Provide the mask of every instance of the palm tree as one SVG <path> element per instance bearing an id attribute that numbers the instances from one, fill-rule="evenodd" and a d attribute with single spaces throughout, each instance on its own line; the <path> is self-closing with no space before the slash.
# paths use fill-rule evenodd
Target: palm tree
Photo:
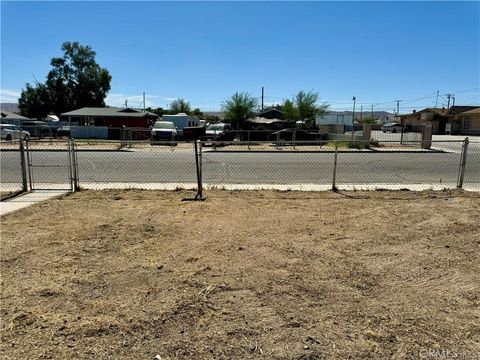
<path id="1" fill-rule="evenodd" d="M 302 90 L 297 93 L 294 98 L 295 107 L 298 114 L 299 119 L 306 122 L 306 124 L 313 128 L 316 116 L 321 116 L 327 113 L 329 105 L 325 103 L 318 105 L 317 104 L 320 97 L 318 92 L 312 91 L 314 90 L 306 91 Z"/>
<path id="2" fill-rule="evenodd" d="M 242 123 L 247 119 L 253 117 L 258 109 L 258 100 L 251 95 L 247 93 L 242 93 L 237 92 L 223 102 L 221 106 L 223 112 L 226 120 L 232 124 L 232 128 L 239 129 Z"/>

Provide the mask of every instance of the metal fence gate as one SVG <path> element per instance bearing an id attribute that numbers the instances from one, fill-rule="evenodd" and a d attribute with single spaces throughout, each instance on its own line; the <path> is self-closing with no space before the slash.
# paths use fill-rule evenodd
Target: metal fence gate
<path id="1" fill-rule="evenodd" d="M 65 141 L 51 141 L 47 142 L 43 141 L 26 140 L 25 145 L 26 163 L 30 190 L 66 190 L 73 191 L 78 188 L 77 167 L 75 143 L 72 139 Z"/>

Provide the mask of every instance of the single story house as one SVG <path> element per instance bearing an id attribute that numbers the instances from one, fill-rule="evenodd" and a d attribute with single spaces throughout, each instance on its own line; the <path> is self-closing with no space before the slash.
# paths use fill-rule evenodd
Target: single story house
<path id="1" fill-rule="evenodd" d="M 288 121 L 277 118 L 268 118 L 257 116 L 251 119 L 247 119 L 247 126 L 252 129 L 275 129 L 275 130 L 287 128 L 291 128 L 295 127 L 295 121 Z"/>
<path id="2" fill-rule="evenodd" d="M 478 107 L 467 111 L 464 111 L 454 116 L 453 122 L 457 124 L 458 133 L 464 135 L 480 135 L 480 107 Z"/>
<path id="3" fill-rule="evenodd" d="M 315 122 L 316 126 L 325 125 L 345 125 L 351 127 L 353 124 L 353 114 L 350 112 L 330 112 L 322 116 L 317 116 Z"/>
<path id="4" fill-rule="evenodd" d="M 283 112 L 275 108 L 272 108 L 261 112 L 257 114 L 257 117 L 268 119 L 278 119 L 282 120 L 284 119 L 284 115 Z"/>
<path id="5" fill-rule="evenodd" d="M 450 133 L 451 134 L 471 134 L 477 131 L 475 127 L 476 122 L 473 123 L 474 128 L 464 128 L 464 126 L 470 126 L 468 122 L 464 123 L 461 119 L 470 119 L 469 115 L 462 117 L 464 113 L 478 108 L 474 106 L 467 106 L 455 105 L 457 106 L 452 106 L 448 109 L 442 108 L 426 108 L 420 111 L 414 111 L 409 114 L 398 115 L 402 124 L 408 125 L 413 128 L 424 126 L 429 122 L 432 126 L 432 134 L 437 134 L 441 135 Z"/>
<path id="6" fill-rule="evenodd" d="M 449 115 L 447 110 L 443 108 L 426 108 L 419 111 L 414 110 L 412 113 L 399 115 L 398 117 L 401 123 L 408 126 L 412 128 L 418 128 L 424 126 L 429 122 L 432 124 L 432 134 L 446 134 L 446 126 L 450 119 L 450 115 Z"/>
<path id="7" fill-rule="evenodd" d="M 158 115 L 150 112 L 126 108 L 104 107 L 106 108 L 86 107 L 83 108 L 60 114 L 60 120 L 65 121 L 71 124 L 76 123 L 82 126 L 98 126 L 121 127 L 141 127 L 148 128 L 152 126 L 154 122 L 158 120 Z"/>
<path id="8" fill-rule="evenodd" d="M 22 125 L 23 121 L 32 120 L 32 119 L 20 115 L 13 112 L 4 110 L 0 110 L 1 119 L 1 123 L 6 124 L 14 124 L 18 126 Z"/>

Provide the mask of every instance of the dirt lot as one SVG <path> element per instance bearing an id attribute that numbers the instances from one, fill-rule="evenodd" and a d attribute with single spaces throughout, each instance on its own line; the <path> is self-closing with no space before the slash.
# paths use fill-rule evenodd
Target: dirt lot
<path id="1" fill-rule="evenodd" d="M 179 202 L 186 192 L 124 191 L 86 191 L 34 206 L 2 218 L 1 235 L 1 350 L 3 359 L 152 359 L 158 354 L 164 359 L 321 359 L 370 358 L 393 359 L 417 359 L 447 351 L 469 355 L 468 359 L 478 359 L 480 355 L 480 195 L 454 192 L 352 192 L 348 193 L 248 192 L 209 191 L 206 203 Z"/>

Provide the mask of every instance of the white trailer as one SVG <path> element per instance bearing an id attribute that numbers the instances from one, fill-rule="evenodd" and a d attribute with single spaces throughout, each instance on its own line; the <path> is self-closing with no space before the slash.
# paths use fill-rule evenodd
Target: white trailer
<path id="1" fill-rule="evenodd" d="M 196 126 L 200 126 L 200 120 L 194 116 L 190 116 L 184 113 L 178 113 L 180 114 L 172 115 L 163 115 L 162 117 L 162 121 L 167 121 L 172 122 L 175 126 L 177 130 L 177 135 L 180 137 L 184 136 L 183 135 L 183 129 L 186 127 Z"/>
<path id="2" fill-rule="evenodd" d="M 352 121 L 353 119 L 352 114 L 342 114 L 332 113 L 328 113 L 323 116 L 317 116 L 316 119 L 316 124 L 317 126 L 322 125 L 343 125 L 351 127 L 353 122 Z"/>

